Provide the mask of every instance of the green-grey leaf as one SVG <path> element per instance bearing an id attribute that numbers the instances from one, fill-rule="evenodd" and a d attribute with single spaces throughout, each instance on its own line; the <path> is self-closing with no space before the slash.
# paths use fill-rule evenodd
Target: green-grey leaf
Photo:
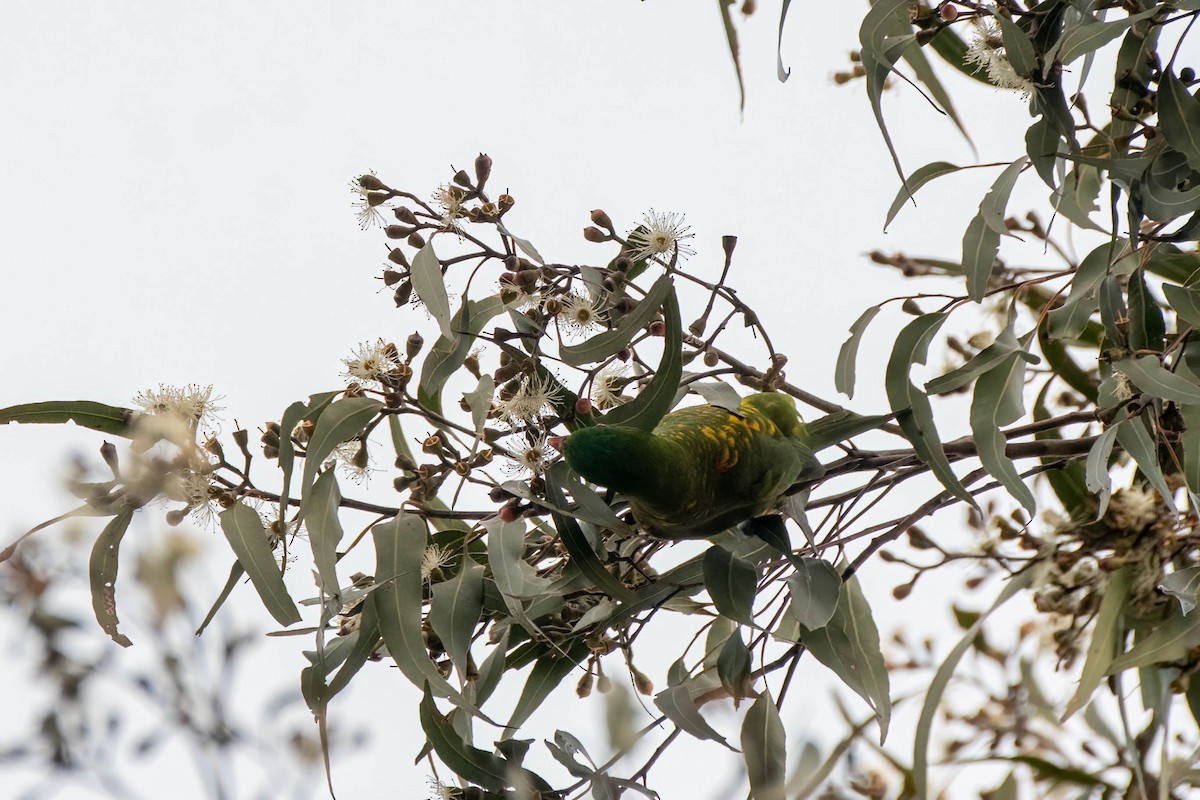
<path id="1" fill-rule="evenodd" d="M 451 315 L 448 296 L 440 262 L 434 251 L 432 240 L 423 246 L 413 258 L 410 274 L 413 289 L 417 293 L 426 309 L 438 323 L 442 336 L 449 340 L 457 336 L 451 324 Z"/>
<path id="2" fill-rule="evenodd" d="M 428 534 L 424 521 L 414 515 L 402 514 L 392 520 L 375 525 L 371 530 L 376 552 L 375 580 L 379 584 L 367 601 L 374 604 L 381 634 L 390 654 L 403 674 L 416 686 L 426 685 L 442 696 L 457 695 L 430 659 L 422 632 L 422 597 L 423 581 L 420 566 L 428 541 Z"/>
<path id="3" fill-rule="evenodd" d="M 1166 506 L 1174 513 L 1176 511 L 1173 499 L 1173 493 L 1166 483 L 1158 459 L 1158 448 L 1148 428 L 1148 421 L 1143 417 L 1136 417 L 1118 425 L 1117 441 L 1135 461 L 1151 486 L 1159 492 Z"/>
<path id="4" fill-rule="evenodd" d="M 757 572 L 753 564 L 734 555 L 728 550 L 718 545 L 714 545 L 706 551 L 702 562 L 705 585 L 717 611 L 728 618 L 753 626 L 754 624 L 752 607 L 756 591 Z"/>
<path id="5" fill-rule="evenodd" d="M 785 800 L 786 738 L 784 727 L 777 709 L 769 693 L 763 692 L 750 707 L 743 721 L 740 740 L 749 780 L 753 800 Z"/>
<path id="6" fill-rule="evenodd" d="M 239 562 L 245 570 L 266 608 L 275 620 L 285 627 L 301 620 L 301 616 L 285 587 L 279 565 L 271 549 L 266 531 L 257 512 L 239 501 L 219 514 L 220 525 Z"/>
<path id="7" fill-rule="evenodd" d="M 753 681 L 751 655 L 743 639 L 739 628 L 727 637 L 721 646 L 717 658 L 717 674 L 721 684 L 732 698 L 736 709 L 743 697 L 751 696 L 751 686 Z"/>
<path id="8" fill-rule="evenodd" d="M 1162 288 L 1168 302 L 1182 321 L 1195 328 L 1200 328 L 1200 292 L 1194 289 L 1167 284 L 1163 284 Z"/>
<path id="9" fill-rule="evenodd" d="M 1108 468 L 1108 464 L 1116 439 L 1119 427 L 1124 422 L 1110 425 L 1097 439 L 1089 451 L 1086 462 L 1086 489 L 1098 497 L 1097 520 L 1104 515 L 1111 493 L 1111 476 Z"/>
<path id="10" fill-rule="evenodd" d="M 879 723 L 881 744 L 886 737 L 891 714 L 891 704 L 888 674 L 880 646 L 879 635 L 871 610 L 856 578 L 852 578 L 842 584 L 834 614 L 825 626 L 816 630 L 802 630 L 801 640 L 817 660 L 833 671 L 845 685 L 864 699 L 874 712 Z"/>
<path id="11" fill-rule="evenodd" d="M 336 571 L 337 556 L 336 548 L 344 533 L 338 515 L 342 497 L 333 470 L 327 470 L 319 476 L 303 500 L 303 515 L 318 574 L 326 594 L 337 597 L 340 586 Z"/>
<path id="12" fill-rule="evenodd" d="M 1030 78 L 1038 67 L 1037 57 L 1033 43 L 1027 34 L 1016 23 L 1006 16 L 997 15 L 1006 57 L 1017 75 L 1026 78 Z"/>
<path id="13" fill-rule="evenodd" d="M 965 275 L 969 297 L 977 302 L 982 301 L 998 250 L 1001 236 L 1007 233 L 1004 223 L 1006 207 L 1018 177 L 1028 161 L 1028 156 L 1022 155 L 1010 164 L 995 181 L 981 202 L 978 215 L 969 225 L 964 235 L 962 265 Z"/>
<path id="14" fill-rule="evenodd" d="M 575 520 L 568 515 L 553 509 L 552 514 L 556 529 L 571 558 L 571 562 L 584 573 L 596 588 L 602 589 L 615 599 L 629 601 L 633 600 L 633 593 L 614 575 L 607 570 L 597 555 L 593 546 Z M 562 490 L 569 469 L 564 461 L 558 461 L 546 474 L 546 488 L 548 499 L 560 508 L 567 506 Z M 582 498 L 586 490 L 576 492 Z"/>
<path id="15" fill-rule="evenodd" d="M 1165 322 L 1161 307 L 1156 299 L 1151 293 L 1146 280 L 1144 269 L 1139 268 L 1133 272 L 1128 281 L 1127 288 L 1129 315 L 1128 331 L 1130 347 L 1135 350 L 1162 352 L 1165 346 Z"/>
<path id="16" fill-rule="evenodd" d="M 1123 34 L 1127 30 L 1138 21 L 1148 18 L 1159 11 L 1158 7 L 1118 20 L 1108 22 L 1079 24 L 1066 30 L 1057 46 L 1056 58 L 1063 65 L 1069 64 L 1082 55 L 1094 52 Z"/>
<path id="17" fill-rule="evenodd" d="M 1200 496 L 1200 406 L 1187 404 L 1178 407 L 1184 422 L 1185 429 L 1182 435 L 1183 460 L 1184 472 L 1186 483 L 1192 494 Z"/>
<path id="18" fill-rule="evenodd" d="M 858 350 L 865 330 L 881 309 L 881 305 L 875 305 L 867 309 L 850 327 L 850 336 L 842 345 L 839 351 L 835 368 L 835 388 L 849 398 L 853 398 L 856 374 L 856 365 Z"/>
<path id="19" fill-rule="evenodd" d="M 739 91 L 739 111 L 744 110 L 745 92 L 741 66 L 740 62 L 737 32 L 731 16 L 731 8 L 734 4 L 734 0 L 718 0 L 718 6 L 722 19 L 728 49 L 732 59 Z"/>
<path id="20" fill-rule="evenodd" d="M 1184 155 L 1193 169 L 1200 170 L 1200 102 L 1187 89 L 1170 69 L 1164 69 L 1160 78 L 1157 104 L 1161 132 L 1169 144 Z"/>
<path id="21" fill-rule="evenodd" d="M 986 347 L 961 366 L 926 383 L 925 390 L 930 395 L 943 394 L 956 391 L 982 375 L 991 371 L 1015 353 L 1023 362 L 1035 364 L 1041 360 L 1024 350 L 1017 342 L 1014 336 L 997 340 L 997 341 Z"/>
<path id="22" fill-rule="evenodd" d="M 947 656 L 935 673 L 925 693 L 925 700 L 915 730 L 913 764 L 911 774 L 914 797 L 927 797 L 928 748 L 934 718 L 944 692 L 950 681 L 959 662 L 968 650 L 973 646 L 984 623 L 991 613 L 1028 586 L 1032 582 L 1035 570 L 1027 569 L 1011 578 L 989 609 L 979 616 Z"/>
<path id="23" fill-rule="evenodd" d="M 1185 616 L 1181 608 L 1171 604 L 1162 620 L 1153 625 L 1148 632 L 1139 634 L 1133 647 L 1113 660 L 1106 673 L 1110 675 L 1129 669 L 1174 662 L 1184 659 L 1190 650 L 1200 644 L 1200 614 L 1196 617 Z"/>
<path id="24" fill-rule="evenodd" d="M 982 465 L 1032 516 L 1036 511 L 1036 500 L 1006 452 L 1007 440 L 1000 428 L 1024 416 L 1023 392 L 1026 361 L 1022 357 L 1022 352 L 1013 352 L 994 368 L 979 378 L 975 387 L 970 412 L 970 425 Z"/>
<path id="25" fill-rule="evenodd" d="M 246 572 L 240 562 L 235 559 L 226 582 L 224 586 L 200 625 L 195 632 L 195 636 L 200 636 L 214 618 L 216 614 Z"/>
<path id="26" fill-rule="evenodd" d="M 654 704 L 671 722 L 686 732 L 699 739 L 717 741 L 732 750 L 726 739 L 711 726 L 702 716 L 686 685 L 679 685 L 660 691 L 654 698 Z"/>
<path id="27" fill-rule="evenodd" d="M 1166 576 L 1158 586 L 1164 593 L 1176 598 L 1180 604 L 1182 613 L 1186 616 L 1196 607 L 1200 590 L 1200 566 L 1191 566 L 1176 571 Z"/>
<path id="28" fill-rule="evenodd" d="M 340 392 L 333 391 L 310 395 L 308 404 L 298 401 L 293 403 L 285 410 L 280 422 L 280 438 L 278 462 L 282 475 L 282 485 L 280 493 L 279 520 L 287 519 L 291 484 L 295 463 L 295 448 L 290 434 L 303 419 L 315 422 Z"/>
<path id="29" fill-rule="evenodd" d="M 437 634 L 452 662 L 464 678 L 468 672 L 468 654 L 472 635 L 480 619 L 483 603 L 483 579 L 484 567 L 471 560 L 468 554 L 464 554 L 462 564 L 452 578 L 432 586 L 432 599 L 428 619 L 433 631 Z"/>
<path id="30" fill-rule="evenodd" d="M 426 687 L 419 711 L 421 726 L 435 755 L 459 776 L 485 789 L 503 792 L 510 784 L 511 778 L 519 776 L 536 788 L 550 791 L 542 779 L 525 769 L 498 756 L 465 743 L 450 721 L 438 711 L 431 691 Z"/>
<path id="31" fill-rule="evenodd" d="M 720 381 L 701 381 L 688 384 L 688 389 L 701 396 L 708 404 L 731 411 L 736 412 L 740 404 L 742 398 L 732 386 Z"/>
<path id="32" fill-rule="evenodd" d="M 890 153 L 896 170 L 902 181 L 905 180 L 898 156 L 882 115 L 881 99 L 885 81 L 900 53 L 886 47 L 889 37 L 902 36 L 912 31 L 910 0 L 877 0 L 865 16 L 860 28 L 861 57 L 865 72 L 865 83 L 868 96 L 878 126 Z"/>
<path id="33" fill-rule="evenodd" d="M 423 407 L 437 412 L 441 412 L 441 392 L 447 381 L 460 369 L 476 338 L 486 324 L 504 309 L 504 304 L 498 296 L 490 296 L 480 301 L 475 301 L 465 298 L 452 321 L 452 329 L 456 332 L 452 337 L 440 336 L 426 355 L 418 387 L 418 400 Z"/>
<path id="34" fill-rule="evenodd" d="M 573 670 L 586 658 L 588 652 L 586 644 L 580 640 L 571 645 L 566 656 L 555 654 L 544 655 L 537 660 L 531 670 L 511 716 L 507 723 L 504 738 L 509 738 L 518 731 L 520 727 Z"/>
<path id="35" fill-rule="evenodd" d="M 963 168 L 946 161 L 937 161 L 925 165 L 914 171 L 908 178 L 906 187 L 902 187 L 893 201 L 889 209 L 885 220 L 884 229 L 888 227 L 904 206 L 922 186 L 941 176 L 959 171 Z"/>
<path id="36" fill-rule="evenodd" d="M 1117 654 L 1121 632 L 1121 616 L 1129 599 L 1129 589 L 1132 577 L 1132 567 L 1125 565 L 1110 575 L 1094 622 L 1092 636 L 1086 654 L 1077 689 L 1068 703 L 1061 719 L 1063 723 L 1090 701 L 1094 692 L 1106 676 L 1109 666 Z"/>
<path id="37" fill-rule="evenodd" d="M 795 573 L 787 579 L 791 599 L 790 608 L 792 614 L 798 622 L 811 630 L 819 629 L 827 624 L 835 612 L 839 600 L 842 581 L 838 572 L 832 565 L 822 559 L 802 558 L 797 565 Z"/>
<path id="38" fill-rule="evenodd" d="M 1147 394 L 1180 404 L 1200 404 L 1200 387 L 1183 377 L 1165 369 L 1157 356 L 1146 355 L 1133 358 L 1125 358 L 1113 362 L 1113 368 L 1122 372 L 1140 389 Z"/>
<path id="39" fill-rule="evenodd" d="M 955 496 L 975 507 L 976 502 L 954 474 L 940 442 L 928 397 L 913 385 L 909 376 L 910 366 L 915 363 L 924 364 L 927 358 L 929 342 L 946 319 L 946 314 L 924 314 L 908 324 L 898 335 L 885 371 L 885 387 L 891 408 L 896 412 L 897 421 L 919 457 L 928 466 L 943 486 Z"/>
<path id="40" fill-rule="evenodd" d="M 115 588 L 119 564 L 119 545 L 131 522 L 134 509 L 127 506 L 107 523 L 95 542 L 89 560 L 89 578 L 93 610 L 98 623 L 114 642 L 123 647 L 129 647 L 132 643 L 128 637 L 118 631 L 119 620 L 116 609 Z"/>
<path id="41" fill-rule="evenodd" d="M 337 446 L 359 434 L 383 406 L 380 402 L 368 397 L 352 397 L 336 401 L 323 411 L 319 418 L 307 448 L 303 478 L 304 493 L 312 484 L 318 469 Z"/>
<path id="42" fill-rule="evenodd" d="M 1096 167 L 1080 165 L 1068 173 L 1057 189 L 1050 196 L 1050 202 L 1055 211 L 1079 227 L 1090 230 L 1103 231 L 1103 227 L 1091 218 L 1091 214 L 1099 210 L 1097 200 L 1101 186 L 1101 174 Z"/>
<path id="43" fill-rule="evenodd" d="M 52 401 L 23 404 L 0 409 L 0 425 L 15 422 L 21 424 L 63 424 L 73 420 L 77 425 L 104 433 L 126 437 L 130 435 L 133 412 L 129 409 L 111 406 L 93 401 Z"/>
<path id="44" fill-rule="evenodd" d="M 604 415 L 604 421 L 609 424 L 619 424 L 644 430 L 651 430 L 670 409 L 675 399 L 682 373 L 682 329 L 679 306 L 673 285 L 669 286 L 664 305 L 664 312 L 666 328 L 661 359 L 653 377 L 648 385 L 644 387 L 632 401 L 616 407 Z"/>

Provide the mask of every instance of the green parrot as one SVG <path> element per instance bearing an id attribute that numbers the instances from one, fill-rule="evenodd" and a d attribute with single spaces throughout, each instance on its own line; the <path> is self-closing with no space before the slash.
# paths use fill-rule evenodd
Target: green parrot
<path id="1" fill-rule="evenodd" d="M 707 537 L 773 509 L 786 489 L 798 480 L 819 478 L 824 472 L 794 405 L 786 394 L 758 393 L 742 399 L 735 412 L 712 405 L 689 407 L 667 414 L 651 432 L 620 426 L 596 426 L 576 430 L 560 445 L 567 464 L 584 479 L 623 494 L 639 524 L 654 535 L 670 539 Z"/>

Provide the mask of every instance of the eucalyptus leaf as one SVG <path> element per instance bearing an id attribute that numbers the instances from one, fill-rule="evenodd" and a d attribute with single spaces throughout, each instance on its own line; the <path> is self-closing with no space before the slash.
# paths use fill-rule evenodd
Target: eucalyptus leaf
<path id="1" fill-rule="evenodd" d="M 1182 613 L 1186 616 L 1196 607 L 1200 593 L 1200 566 L 1192 566 L 1177 570 L 1164 577 L 1158 587 L 1164 593 L 1175 598 L 1179 601 Z"/>
<path id="2" fill-rule="evenodd" d="M 1141 390 L 1147 394 L 1180 404 L 1200 404 L 1200 387 L 1183 377 L 1165 369 L 1157 356 L 1147 355 L 1134 358 L 1121 359 L 1113 362 L 1113 368 L 1123 373 Z"/>
<path id="3" fill-rule="evenodd" d="M 621 317 L 620 321 L 614 329 L 602 332 L 577 345 L 563 345 L 560 349 L 560 357 L 568 366 L 580 366 L 584 364 L 599 362 L 614 355 L 627 346 L 634 336 L 645 328 L 665 301 L 672 288 L 670 275 L 663 274 L 651 287 L 633 310 Z"/>
<path id="4" fill-rule="evenodd" d="M 743 720 L 740 741 L 747 770 L 753 800 L 783 800 L 786 796 L 785 786 L 786 770 L 786 738 L 785 729 L 774 701 L 767 692 L 763 692 L 751 706 Z"/>
<path id="5" fill-rule="evenodd" d="M 1098 505 L 1096 520 L 1104 516 L 1111 494 L 1111 475 L 1109 471 L 1109 462 L 1119 428 L 1122 422 L 1111 425 L 1098 437 L 1090 449 L 1086 461 L 1086 489 L 1098 497 Z"/>
<path id="6" fill-rule="evenodd" d="M 315 563 L 324 593 L 337 598 L 340 588 L 336 571 L 337 557 L 336 548 L 344 533 L 338 515 L 342 496 L 333 470 L 327 470 L 319 476 L 303 499 L 302 510 Z"/>
<path id="7" fill-rule="evenodd" d="M 135 419 L 134 412 L 130 409 L 112 406 L 92 401 L 79 400 L 75 401 L 49 401 L 16 405 L 0 409 L 0 425 L 15 422 L 21 424 L 64 424 L 71 420 L 77 425 L 103 433 L 126 437 L 131 435 L 131 422 Z"/>
<path id="8" fill-rule="evenodd" d="M 842 580 L 836 569 L 823 559 L 802 558 L 797 565 L 795 573 L 787 579 L 791 599 L 790 612 L 800 624 L 812 631 L 825 626 L 834 615 L 841 593 Z"/>
<path id="9" fill-rule="evenodd" d="M 1063 723 L 1090 701 L 1095 691 L 1104 679 L 1122 641 L 1122 615 L 1131 598 L 1129 591 L 1133 573 L 1132 567 L 1126 564 L 1109 576 L 1093 626 L 1092 636 L 1088 646 L 1078 685 L 1061 718 Z"/>
<path id="10" fill-rule="evenodd" d="M 379 622 L 380 632 L 390 654 L 403 674 L 417 687 L 426 686 L 444 696 L 454 696 L 458 694 L 443 677 L 429 657 L 422 631 L 422 611 L 423 579 L 420 566 L 428 541 L 428 532 L 423 520 L 413 515 L 401 514 L 392 520 L 374 525 L 371 530 L 376 552 L 375 576 L 378 587 L 369 597 Z"/>
<path id="11" fill-rule="evenodd" d="M 434 251 L 432 241 L 428 241 L 413 257 L 410 275 L 413 289 L 420 298 L 423 305 L 438 324 L 443 338 L 454 339 L 456 334 L 452 325 L 449 301 L 440 261 Z"/>
<path id="12" fill-rule="evenodd" d="M 1000 428 L 1021 418 L 1024 414 L 1023 394 L 1026 361 L 1022 357 L 1024 351 L 1017 351 L 1005 357 L 1003 361 L 979 378 L 974 391 L 970 412 L 970 424 L 982 466 L 1032 515 L 1036 513 L 1036 500 L 1006 452 L 1007 440 Z"/>
<path id="13" fill-rule="evenodd" d="M 669 286 L 663 306 L 666 328 L 661 359 L 649 384 L 643 388 L 633 400 L 616 407 L 606 413 L 603 419 L 606 424 L 618 424 L 645 430 L 652 430 L 673 405 L 682 373 L 682 328 L 679 305 L 673 286 Z"/>
<path id="14" fill-rule="evenodd" d="M 1200 328 L 1200 292 L 1195 289 L 1176 286 L 1169 284 L 1163 284 L 1162 288 L 1167 300 L 1182 322 L 1195 328 Z"/>
<path id="15" fill-rule="evenodd" d="M 704 553 L 703 564 L 704 583 L 717 611 L 728 618 L 753 626 L 753 606 L 757 582 L 757 571 L 752 563 L 736 556 L 719 545 L 713 545 Z"/>
<path id="16" fill-rule="evenodd" d="M 317 471 L 338 446 L 360 434 L 371 420 L 377 415 L 382 407 L 380 402 L 368 397 L 351 397 L 336 401 L 323 411 L 317 422 L 307 447 L 303 477 L 305 494 L 314 481 Z"/>
<path id="17" fill-rule="evenodd" d="M 1158 13 L 1158 7 L 1132 15 L 1122 19 L 1106 22 L 1093 22 L 1077 25 L 1066 30 L 1059 43 L 1056 52 L 1056 58 L 1063 65 L 1069 64 L 1079 57 L 1096 51 L 1123 34 L 1136 23 Z"/>
<path id="18" fill-rule="evenodd" d="M 1166 506 L 1172 513 L 1176 513 L 1172 492 L 1166 482 L 1159 464 L 1157 445 L 1149 430 L 1147 420 L 1143 417 L 1135 417 L 1118 426 L 1117 441 L 1134 460 L 1152 487 L 1159 492 Z"/>
<path id="19" fill-rule="evenodd" d="M 132 641 L 118 630 L 119 619 L 116 610 L 115 590 L 119 564 L 119 549 L 120 543 L 131 522 L 134 509 L 127 506 L 107 523 L 95 542 L 89 560 L 89 580 L 93 610 L 98 623 L 114 642 L 123 647 L 131 647 Z"/>
<path id="20" fill-rule="evenodd" d="M 588 648 L 582 640 L 576 640 L 568 649 L 566 654 L 545 654 L 537 660 L 529 674 L 521 694 L 507 723 L 504 738 L 510 738 L 529 717 L 559 685 L 588 655 Z"/>
<path id="21" fill-rule="evenodd" d="M 837 359 L 835 369 L 835 389 L 853 399 L 855 384 L 857 354 L 865 330 L 881 309 L 881 305 L 876 305 L 867 309 L 850 327 L 850 336 L 841 346 Z"/>
<path id="22" fill-rule="evenodd" d="M 805 629 L 801 631 L 801 640 L 816 659 L 835 673 L 845 685 L 864 699 L 874 712 L 879 724 L 881 744 L 886 737 L 891 714 L 891 703 L 888 673 L 881 650 L 878 631 L 869 605 L 856 578 L 852 577 L 841 586 L 838 602 L 833 615 L 825 626 L 817 630 Z"/>
<path id="23" fill-rule="evenodd" d="M 1193 648 L 1200 646 L 1200 615 L 1193 617 L 1184 614 L 1181 608 L 1171 603 L 1162 619 L 1143 632 L 1139 632 L 1134 644 L 1130 649 L 1113 660 L 1106 673 L 1110 675 L 1130 669 L 1182 661 Z"/>
<path id="24" fill-rule="evenodd" d="M 430 625 L 441 641 L 446 652 L 464 680 L 469 672 L 469 649 L 473 634 L 480 621 L 483 604 L 483 582 L 484 566 L 475 563 L 465 552 L 460 566 L 452 577 L 433 586 L 431 603 L 428 619 Z"/>
<path id="25" fill-rule="evenodd" d="M 906 187 L 902 187 L 889 208 L 884 225 L 885 230 L 895 218 L 903 207 L 923 185 L 941 176 L 959 171 L 963 168 L 946 161 L 936 161 L 918 168 L 908 178 Z"/>
<path id="26" fill-rule="evenodd" d="M 716 664 L 718 677 L 722 686 L 733 700 L 735 708 L 739 705 L 742 698 L 752 696 L 751 688 L 753 681 L 751 655 L 743 639 L 739 628 L 725 639 L 719 650 Z"/>
<path id="27" fill-rule="evenodd" d="M 257 512 L 239 501 L 219 514 L 220 525 L 239 562 L 245 570 L 267 610 L 277 622 L 285 627 L 301 620 L 301 615 L 285 587 L 279 565 L 270 547 L 268 534 Z"/>
<path id="28" fill-rule="evenodd" d="M 893 161 L 897 174 L 905 181 L 899 159 L 883 118 L 881 102 L 885 82 L 901 52 L 887 46 L 889 38 L 909 34 L 912 29 L 910 0 L 878 0 L 871 6 L 860 27 L 859 34 L 861 59 L 865 72 L 866 89 L 876 121 Z"/>
<path id="29" fill-rule="evenodd" d="M 698 739 L 716 741 L 732 750 L 726 739 L 712 727 L 702 716 L 686 685 L 679 685 L 664 690 L 655 695 L 654 704 L 670 721 L 683 730 Z"/>
<path id="30" fill-rule="evenodd" d="M 885 389 L 898 423 L 923 463 L 927 465 L 945 488 L 955 496 L 976 507 L 976 502 L 954 474 L 939 439 L 929 399 L 910 381 L 909 370 L 913 364 L 924 364 L 927 358 L 929 342 L 946 320 L 946 314 L 924 314 L 908 324 L 897 337 L 885 371 Z"/>

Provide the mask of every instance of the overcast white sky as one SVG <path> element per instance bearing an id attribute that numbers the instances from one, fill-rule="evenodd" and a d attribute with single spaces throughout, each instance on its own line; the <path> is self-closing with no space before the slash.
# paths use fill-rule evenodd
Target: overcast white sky
<path id="1" fill-rule="evenodd" d="M 716 3 L 659 0 L 592 3 L 284 3 L 6 3 L 0 81 L 3 106 L 0 261 L 7 281 L 0 302 L 0 407 L 40 399 L 88 398 L 121 405 L 154 384 L 212 383 L 225 398 L 227 431 L 235 418 L 251 430 L 310 392 L 339 386 L 340 361 L 358 341 L 403 337 L 424 320 L 399 315 L 376 280 L 385 252 L 380 232 L 360 232 L 352 213 L 348 179 L 370 168 L 391 184 L 427 194 L 482 150 L 494 157 L 493 186 L 507 186 L 518 201 L 508 224 L 552 260 L 574 263 L 609 257 L 579 236 L 591 208 L 604 207 L 620 226 L 632 227 L 647 208 L 685 212 L 696 236 L 695 270 L 718 274 L 721 234 L 739 235 L 733 279 L 791 359 L 790 378 L 830 398 L 834 358 L 847 327 L 868 304 L 914 289 L 863 257 L 875 247 L 951 255 L 993 175 L 983 172 L 950 179 L 962 202 L 908 208 L 886 236 L 880 226 L 898 185 L 860 86 L 835 87 L 829 75 L 848 66 L 864 4 L 847 3 L 821 16 L 796 3 L 783 41 L 791 82 L 775 81 L 776 4 L 769 3 L 742 28 L 747 107 L 742 118 Z M 373 746 L 362 753 L 334 752 L 335 774 L 343 797 L 368 797 L 383 781 L 413 787 L 394 796 L 420 796 L 428 769 L 411 765 L 422 736 L 411 728 L 417 696 L 400 675 L 371 669 L 332 710 L 373 733 Z M 69 453 L 94 453 L 101 438 L 83 431 L 0 429 L 0 484 L 5 502 L 0 535 L 5 540 L 67 506 L 57 482 Z M 885 98 L 895 137 L 909 170 L 936 158 L 969 164 L 975 156 L 952 126 L 909 89 Z M 951 88 L 967 88 L 989 111 L 972 125 L 981 161 L 1010 161 L 1013 132 L 1028 124 L 1023 102 L 950 77 Z M 695 758 L 712 758 L 712 747 L 680 749 L 653 773 L 668 796 L 717 797 L 738 763 L 734 756 L 697 771 Z M 140 796 L 200 796 L 187 763 L 178 753 L 127 767 Z M 0 674 L 11 689 L 29 678 L 18 630 L 0 628 L 6 652 Z M 541 736 L 595 712 L 570 696 L 530 725 Z M 864 353 L 863 376 L 878 371 L 900 318 L 881 317 Z M 295 639 L 269 645 L 280 680 L 293 687 L 301 663 Z M 211 585 L 197 587 L 197 604 L 211 599 L 230 560 L 219 537 L 211 537 Z M 874 412 L 884 406 L 876 381 L 864 376 L 855 408 Z M 793 744 L 824 726 L 800 706 L 789 732 Z M 271 622 L 244 591 L 245 623 L 266 630 Z M 153 520 L 135 527 L 126 541 L 133 551 L 162 527 Z M 139 622 L 132 611 L 123 616 L 136 641 Z M 885 605 L 889 583 L 872 592 Z M 604 750 L 598 730 L 588 744 Z M 717 721 L 734 733 L 732 716 Z"/>

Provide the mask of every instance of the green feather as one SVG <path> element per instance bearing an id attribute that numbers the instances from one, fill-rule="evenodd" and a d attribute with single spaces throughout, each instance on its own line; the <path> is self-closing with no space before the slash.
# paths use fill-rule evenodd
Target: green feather
<path id="1" fill-rule="evenodd" d="M 574 432 L 563 443 L 563 455 L 570 466 L 585 479 L 625 495 L 638 522 L 652 533 L 668 538 L 707 537 L 774 508 L 783 492 L 798 479 L 819 477 L 824 470 L 806 440 L 806 432 L 790 398 L 778 393 L 760 393 L 742 399 L 736 413 L 709 404 L 682 409 L 665 416 L 651 433 L 620 426 L 596 426 Z"/>

